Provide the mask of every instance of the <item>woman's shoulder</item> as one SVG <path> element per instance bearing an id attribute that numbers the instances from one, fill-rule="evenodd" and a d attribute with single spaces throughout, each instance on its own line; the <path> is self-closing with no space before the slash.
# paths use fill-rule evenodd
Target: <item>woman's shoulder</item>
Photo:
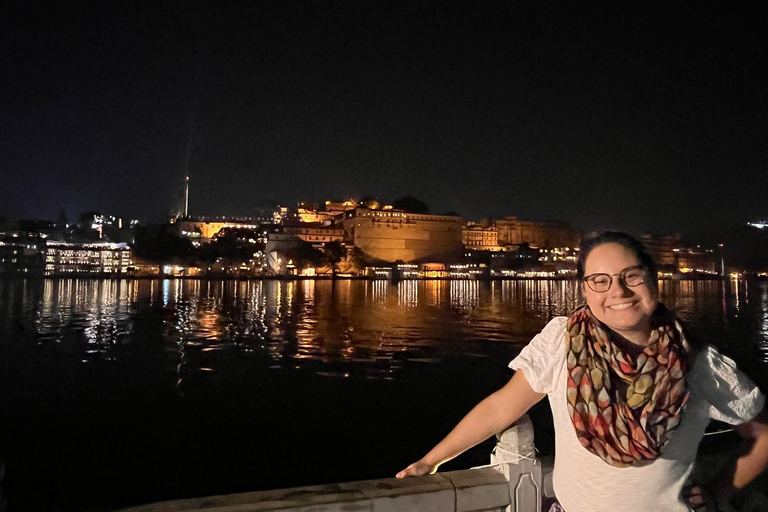
<path id="1" fill-rule="evenodd" d="M 565 347 L 565 336 L 568 317 L 564 316 L 558 316 L 551 319 L 544 327 L 530 342 L 528 346 L 532 350 L 541 350 L 553 356 L 558 353 L 558 348 Z"/>
<path id="2" fill-rule="evenodd" d="M 703 345 L 694 356 L 690 373 L 692 392 L 702 395 L 712 408 L 711 417 L 730 423 L 738 423 L 748 420 L 761 410 L 764 404 L 765 398 L 757 385 L 743 372 L 738 368 L 735 361 L 722 353 L 715 347 L 711 345 Z"/>
<path id="3" fill-rule="evenodd" d="M 555 316 L 548 322 L 542 330 L 540 334 L 544 336 L 556 338 L 560 337 L 564 335 L 568 319 L 568 316 Z"/>
<path id="4" fill-rule="evenodd" d="M 738 371 L 737 365 L 734 360 L 723 354 L 714 346 L 710 344 L 706 344 L 694 349 L 691 368 L 696 376 L 704 374 L 709 375 L 715 374 L 726 378 Z"/>
<path id="5" fill-rule="evenodd" d="M 694 348 L 691 361 L 690 374 L 692 381 L 699 385 L 718 384 L 736 384 L 740 379 L 742 375 L 737 366 L 734 360 L 721 353 L 715 346 L 708 344 Z"/>
<path id="6" fill-rule="evenodd" d="M 559 374 L 560 369 L 565 363 L 565 328 L 568 317 L 555 317 L 522 349 L 520 353 L 509 365 L 513 370 L 523 370 L 526 378 L 533 389 L 541 393 L 549 393 L 554 390 L 556 379 Z"/>

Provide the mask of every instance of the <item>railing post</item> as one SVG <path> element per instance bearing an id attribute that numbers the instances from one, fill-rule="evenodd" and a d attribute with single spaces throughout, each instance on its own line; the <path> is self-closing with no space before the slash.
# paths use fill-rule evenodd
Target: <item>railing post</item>
<path id="1" fill-rule="evenodd" d="M 509 490 L 510 504 L 504 512 L 537 512 L 541 510 L 543 482 L 542 466 L 535 458 L 533 425 L 529 417 L 525 415 L 505 430 L 497 435 L 497 443 L 491 455 L 491 464 L 498 464 L 497 469 L 504 474 L 509 483 Z"/>
<path id="2" fill-rule="evenodd" d="M 2 458 L 0 458 L 0 512 L 6 512 L 6 503 L 2 491 L 2 482 L 4 477 L 5 469 L 5 464 Z"/>

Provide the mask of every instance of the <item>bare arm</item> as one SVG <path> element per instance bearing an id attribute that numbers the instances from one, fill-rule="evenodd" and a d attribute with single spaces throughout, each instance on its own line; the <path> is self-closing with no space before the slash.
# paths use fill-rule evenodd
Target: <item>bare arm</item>
<path id="1" fill-rule="evenodd" d="M 728 501 L 735 492 L 745 486 L 760 474 L 768 465 L 768 411 L 764 409 L 757 417 L 750 421 L 733 428 L 743 437 L 742 448 L 736 457 L 720 471 L 716 475 L 704 489 L 698 486 L 689 487 L 684 492 L 685 499 L 697 511 L 717 510 L 714 500 L 721 504 Z"/>
<path id="2" fill-rule="evenodd" d="M 752 420 L 734 428 L 743 438 L 742 449 L 736 459 L 717 474 L 709 486 L 718 497 L 729 498 L 735 491 L 744 487 L 761 473 L 768 465 L 768 411 L 765 409 Z"/>
<path id="3" fill-rule="evenodd" d="M 441 464 L 454 458 L 465 451 L 505 428 L 521 417 L 529 409 L 546 395 L 533 390 L 521 370 L 518 370 L 512 378 L 504 387 L 487 397 L 471 410 L 445 438 L 420 460 L 398 473 L 396 478 L 401 478 L 434 473 Z"/>

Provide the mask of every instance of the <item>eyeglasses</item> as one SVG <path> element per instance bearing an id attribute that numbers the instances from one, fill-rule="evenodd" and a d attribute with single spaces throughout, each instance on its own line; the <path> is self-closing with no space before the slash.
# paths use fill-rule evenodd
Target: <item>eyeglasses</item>
<path id="1" fill-rule="evenodd" d="M 598 293 L 606 292 L 610 289 L 612 282 L 614 276 L 618 276 L 620 281 L 627 287 L 634 287 L 644 283 L 647 275 L 646 268 L 642 266 L 633 266 L 625 269 L 617 274 L 597 273 L 586 276 L 582 280 L 586 282 L 590 289 Z"/>

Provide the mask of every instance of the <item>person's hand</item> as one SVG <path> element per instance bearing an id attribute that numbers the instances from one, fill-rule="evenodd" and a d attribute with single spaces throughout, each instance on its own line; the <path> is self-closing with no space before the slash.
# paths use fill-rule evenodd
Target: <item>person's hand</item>
<path id="1" fill-rule="evenodd" d="M 396 474 L 396 478 L 404 478 L 414 476 L 420 476 L 432 474 L 436 471 L 437 465 L 433 466 L 421 460 L 410 465 L 406 468 Z"/>
<path id="2" fill-rule="evenodd" d="M 700 486 L 696 485 L 689 485 L 684 488 L 682 492 L 682 496 L 686 503 L 688 505 L 696 512 L 718 512 L 718 507 L 716 501 L 712 495 L 707 490 Z"/>

